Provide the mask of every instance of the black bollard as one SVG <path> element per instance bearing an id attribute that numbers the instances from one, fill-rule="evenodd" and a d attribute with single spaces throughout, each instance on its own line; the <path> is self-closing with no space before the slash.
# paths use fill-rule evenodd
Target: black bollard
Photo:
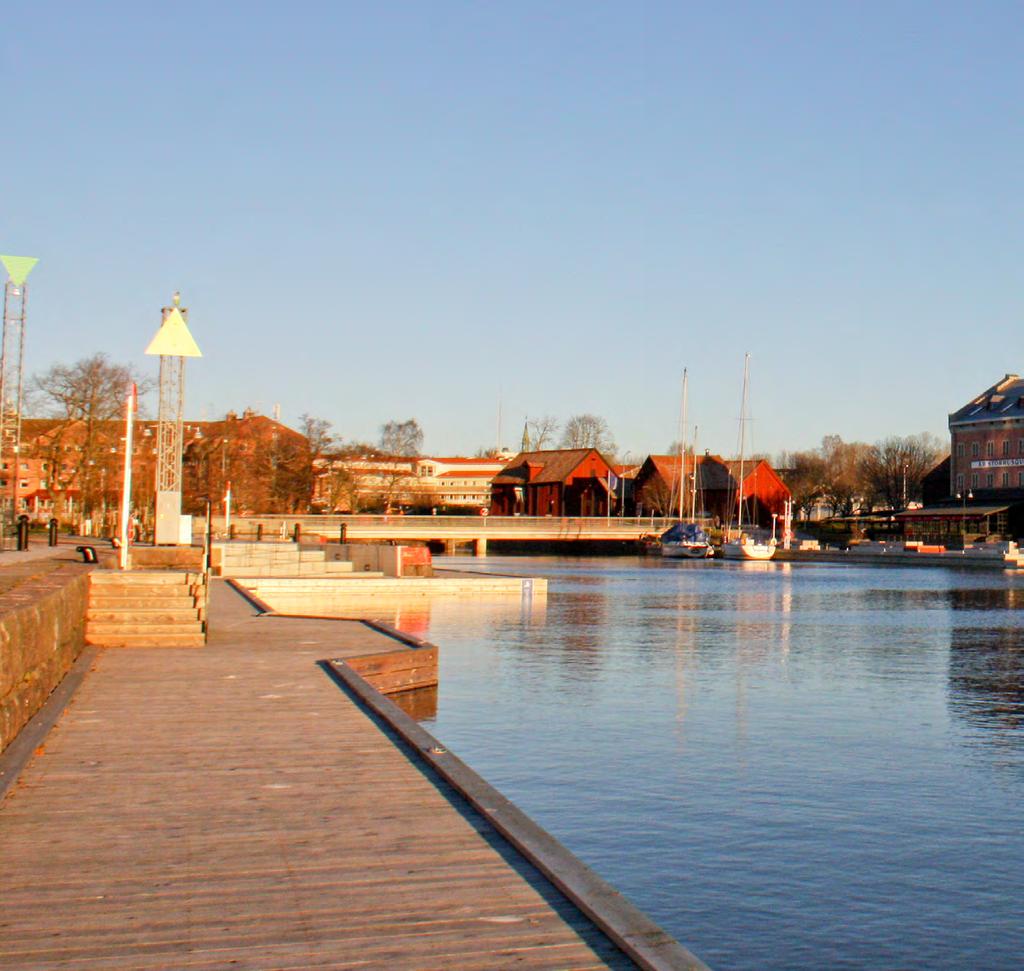
<path id="1" fill-rule="evenodd" d="M 339 526 L 339 541 L 341 544 L 345 544 L 347 540 L 347 524 L 341 523 Z"/>
<path id="2" fill-rule="evenodd" d="M 232 540 L 236 538 L 236 526 L 233 522 L 229 527 L 228 532 L 228 538 Z"/>
<path id="3" fill-rule="evenodd" d="M 263 523 L 258 523 L 256 531 L 256 538 L 257 542 L 262 541 L 263 537 Z"/>
<path id="4" fill-rule="evenodd" d="M 48 523 L 48 544 L 50 547 L 54 547 L 58 545 L 58 520 L 55 518 L 51 518 Z"/>
<path id="5" fill-rule="evenodd" d="M 22 551 L 28 550 L 29 546 L 29 517 L 23 514 L 18 517 L 17 530 L 17 550 Z"/>
<path id="6" fill-rule="evenodd" d="M 297 545 L 300 541 L 301 537 L 301 524 L 296 523 L 294 527 L 293 536 L 293 540 Z"/>

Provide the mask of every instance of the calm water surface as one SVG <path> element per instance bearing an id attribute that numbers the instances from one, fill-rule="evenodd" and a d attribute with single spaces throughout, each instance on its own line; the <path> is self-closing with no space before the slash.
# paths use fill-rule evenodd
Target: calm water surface
<path id="1" fill-rule="evenodd" d="M 548 576 L 548 602 L 530 605 L 513 598 L 469 605 L 440 603 L 389 613 L 389 620 L 442 646 L 438 712 L 429 729 L 715 969 L 928 968 L 1010 969 L 1024 965 L 1024 680 L 1018 608 L 1024 605 L 1024 576 L 929 569 L 664 562 L 653 559 L 487 558 L 437 561 L 460 568 Z"/>

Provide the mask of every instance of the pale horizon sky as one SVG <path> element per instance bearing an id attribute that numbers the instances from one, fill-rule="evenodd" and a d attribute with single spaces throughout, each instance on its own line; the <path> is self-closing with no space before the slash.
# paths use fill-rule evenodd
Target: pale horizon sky
<path id="1" fill-rule="evenodd" d="M 203 359 L 188 362 L 187 416 L 214 418 L 249 406 L 295 425 L 303 411 L 327 419 L 344 440 L 375 440 L 384 421 L 415 417 L 425 429 L 427 452 L 456 454 L 494 445 L 500 388 L 504 446 L 517 447 L 525 416 L 603 415 L 623 453 L 661 452 L 677 436 L 681 370 L 690 369 L 690 420 L 700 426 L 700 447 L 728 454 L 735 448 L 744 352 L 751 352 L 753 448 L 770 453 L 815 446 L 827 433 L 864 441 L 928 431 L 945 438 L 947 414 L 1024 362 L 1017 345 L 999 352 L 1024 316 L 1021 290 L 1024 7 L 1016 3 L 379 3 L 248 4 L 243 17 L 226 6 L 44 3 L 26 7 L 0 36 L 0 77 L 6 97 L 0 252 L 40 257 L 29 284 L 28 373 L 102 352 L 156 375 L 156 363 L 142 354 L 174 289 L 180 289 Z"/>

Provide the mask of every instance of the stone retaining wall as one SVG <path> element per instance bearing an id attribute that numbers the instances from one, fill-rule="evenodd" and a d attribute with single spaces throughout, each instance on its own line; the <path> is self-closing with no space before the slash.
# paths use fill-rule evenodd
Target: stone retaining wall
<path id="1" fill-rule="evenodd" d="M 0 751 L 4 750 L 62 680 L 84 647 L 85 616 L 88 598 L 88 568 L 82 565 L 68 564 L 46 575 L 29 578 L 0 597 Z"/>

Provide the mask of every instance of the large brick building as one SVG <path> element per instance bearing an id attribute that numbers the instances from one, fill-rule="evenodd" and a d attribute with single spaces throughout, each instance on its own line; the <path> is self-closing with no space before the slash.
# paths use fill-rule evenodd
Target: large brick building
<path id="1" fill-rule="evenodd" d="M 124 426 L 122 420 L 87 421 L 27 418 L 22 419 L 22 454 L 15 470 L 8 455 L 0 465 L 0 491 L 16 500 L 17 513 L 28 515 L 33 522 L 44 522 L 53 517 L 76 528 L 101 533 L 114 527 L 120 504 L 124 457 Z M 220 503 L 230 480 L 234 513 L 306 510 L 312 486 L 309 444 L 301 433 L 248 409 L 240 416 L 231 411 L 220 421 L 186 421 L 183 425 L 183 511 L 202 512 L 206 495 Z M 136 423 L 133 445 L 133 506 L 145 526 L 149 523 L 155 496 L 156 422 L 143 420 Z"/>
<path id="2" fill-rule="evenodd" d="M 1008 375 L 948 417 L 951 440 L 950 495 L 971 491 L 978 498 L 1024 498 L 1024 380 L 1014 373 Z"/>
<path id="3" fill-rule="evenodd" d="M 1024 535 L 1024 379 L 1015 374 L 1009 374 L 948 416 L 951 449 L 946 480 L 948 494 L 938 497 L 938 480 L 943 468 L 941 464 L 928 477 L 925 508 L 900 513 L 907 538 L 951 544 L 980 539 L 1015 539 Z"/>

